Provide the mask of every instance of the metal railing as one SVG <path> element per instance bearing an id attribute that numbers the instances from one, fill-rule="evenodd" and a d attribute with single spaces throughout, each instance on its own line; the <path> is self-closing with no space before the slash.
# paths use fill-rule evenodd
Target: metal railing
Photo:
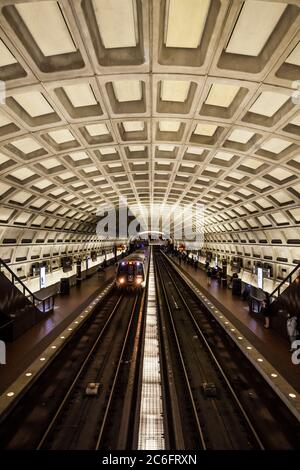
<path id="1" fill-rule="evenodd" d="M 293 268 L 293 269 L 280 283 L 270 294 L 269 296 L 271 301 L 275 300 L 280 296 L 282 287 L 288 283 L 289 285 L 293 282 L 294 282 L 296 278 L 300 275 L 300 263 Z M 284 291 L 287 287 L 286 287 L 282 290 Z"/>
<path id="2" fill-rule="evenodd" d="M 3 268 L 10 273 L 11 279 L 7 276 L 6 277 L 11 281 L 13 285 L 17 287 L 30 302 L 39 310 L 44 313 L 50 312 L 54 309 L 55 295 L 51 294 L 43 299 L 39 298 L 33 293 L 30 290 L 23 282 L 11 269 L 1 258 L 0 260 L 0 272 L 3 272 L 3 274 L 6 275 L 3 271 Z"/>

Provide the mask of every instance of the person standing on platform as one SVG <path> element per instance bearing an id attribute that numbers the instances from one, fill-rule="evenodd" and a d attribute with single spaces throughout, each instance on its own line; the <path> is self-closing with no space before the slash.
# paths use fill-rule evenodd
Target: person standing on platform
<path id="1" fill-rule="evenodd" d="M 211 286 L 211 283 L 212 271 L 211 267 L 208 267 L 207 274 L 207 285 L 210 286 Z"/>
<path id="2" fill-rule="evenodd" d="M 267 294 L 265 298 L 262 302 L 261 312 L 264 316 L 265 321 L 264 323 L 264 327 L 268 329 L 270 328 L 270 313 L 271 315 L 270 308 L 270 300 L 268 295 Z"/>
<path id="3" fill-rule="evenodd" d="M 297 323 L 298 323 L 296 315 L 291 315 L 289 312 L 287 315 L 287 331 L 290 341 L 291 346 L 290 351 L 291 352 L 298 348 L 293 347 L 294 340 L 295 341 L 296 341 L 299 334 L 298 327 Z"/>

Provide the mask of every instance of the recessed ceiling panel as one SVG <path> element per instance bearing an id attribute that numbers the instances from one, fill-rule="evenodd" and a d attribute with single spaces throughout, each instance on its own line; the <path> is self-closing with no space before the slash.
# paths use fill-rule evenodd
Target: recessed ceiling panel
<path id="1" fill-rule="evenodd" d="M 276 179 L 281 181 L 286 179 L 292 176 L 292 173 L 282 168 L 276 168 L 274 169 L 268 173 L 270 176 Z"/>
<path id="2" fill-rule="evenodd" d="M 206 104 L 209 105 L 224 107 L 226 108 L 230 106 L 237 94 L 240 89 L 240 86 L 221 84 L 213 84 L 210 89 L 209 93 L 205 101 Z"/>
<path id="3" fill-rule="evenodd" d="M 50 158 L 50 159 L 43 160 L 39 163 L 45 168 L 48 169 L 48 170 L 56 167 L 60 165 L 60 161 L 58 159 L 54 158 Z"/>
<path id="4" fill-rule="evenodd" d="M 190 87 L 190 82 L 186 81 L 172 80 L 163 80 L 161 87 L 161 98 L 163 101 L 180 102 L 185 102 L 187 98 Z"/>
<path id="5" fill-rule="evenodd" d="M 297 116 L 290 120 L 290 123 L 297 126 L 300 126 L 300 114 L 297 115 Z"/>
<path id="6" fill-rule="evenodd" d="M 85 126 L 88 133 L 92 136 L 106 135 L 110 133 L 109 132 L 106 125 L 104 124 L 93 124 Z"/>
<path id="7" fill-rule="evenodd" d="M 208 124 L 197 124 L 197 125 L 194 131 L 194 134 L 208 136 L 213 136 L 217 128 L 217 126 L 216 125 Z"/>
<path id="8" fill-rule="evenodd" d="M 49 136 L 58 144 L 60 144 L 74 140 L 74 138 L 71 132 L 67 129 L 62 129 L 58 130 L 52 131 L 49 132 Z"/>
<path id="9" fill-rule="evenodd" d="M 11 120 L 4 115 L 5 114 L 0 113 L 0 127 L 6 126 L 7 125 L 11 123 Z"/>
<path id="10" fill-rule="evenodd" d="M 145 126 L 143 121 L 125 121 L 124 120 L 123 125 L 125 132 L 130 132 L 143 131 Z"/>
<path id="11" fill-rule="evenodd" d="M 35 140 L 30 137 L 25 137 L 25 138 L 17 140 L 18 141 L 13 141 L 12 144 L 14 146 L 24 153 L 27 154 L 35 151 L 41 149 L 41 146 Z"/>
<path id="12" fill-rule="evenodd" d="M 99 150 L 102 155 L 112 154 L 116 153 L 116 149 L 113 147 L 102 147 L 104 148 L 100 148 Z"/>
<path id="13" fill-rule="evenodd" d="M 234 129 L 229 136 L 230 137 L 227 137 L 228 140 L 236 142 L 245 144 L 246 143 L 253 137 L 254 133 L 254 132 L 242 129 Z"/>
<path id="14" fill-rule="evenodd" d="M 291 98 L 285 94 L 268 91 L 264 91 L 260 95 L 251 107 L 249 111 L 253 113 L 260 114 L 264 116 L 271 117 Z"/>
<path id="15" fill-rule="evenodd" d="M 159 127 L 160 131 L 165 132 L 178 132 L 178 131 L 180 127 L 180 122 L 176 121 L 160 121 L 159 123 Z"/>
<path id="16" fill-rule="evenodd" d="M 189 153 L 197 155 L 202 155 L 204 151 L 204 149 L 200 147 L 189 146 L 186 151 L 188 152 L 186 153 Z"/>
<path id="17" fill-rule="evenodd" d="M 31 195 L 29 192 L 25 191 L 19 191 L 13 195 L 11 199 L 11 200 L 20 204 L 25 203 L 29 198 L 30 200 Z"/>
<path id="18" fill-rule="evenodd" d="M 140 101 L 142 98 L 142 91 L 141 82 L 138 80 L 121 80 L 113 82 L 113 87 L 116 98 L 119 102 L 134 101 Z"/>
<path id="19" fill-rule="evenodd" d="M 225 152 L 219 151 L 215 154 L 215 158 L 226 161 L 230 161 L 232 159 L 233 155 L 233 154 Z"/>
<path id="20" fill-rule="evenodd" d="M 285 62 L 293 65 L 300 66 L 300 41 L 291 53 L 287 58 Z"/>
<path id="21" fill-rule="evenodd" d="M 84 83 L 82 84 L 77 84 L 73 85 L 65 86 L 63 88 L 69 99 L 74 107 L 81 107 L 83 106 L 98 105 L 91 87 L 89 84 Z"/>
<path id="22" fill-rule="evenodd" d="M 200 198 L 213 218 L 205 220 L 209 234 L 259 227 L 258 217 L 277 206 L 293 220 L 290 209 L 298 203 L 300 195 L 299 116 L 297 105 L 297 69 L 300 65 L 300 47 L 297 43 L 297 2 L 272 1 L 182 0 L 76 0 L 44 1 L 6 0 L 0 10 L 1 35 L 0 44 L 0 78 L 7 87 L 7 100 L 0 105 L 0 192 L 4 201 L 14 206 L 12 214 L 17 217 L 25 204 L 30 206 L 25 213 L 37 208 L 47 228 L 64 229 L 80 225 L 80 230 L 92 230 L 99 202 L 117 202 L 122 195 L 144 213 L 156 203 L 188 204 Z M 246 221 L 247 227 L 240 223 L 239 216 L 254 213 L 252 225 Z M 19 64 L 11 44 L 18 49 L 25 61 Z M 71 222 L 57 221 L 56 216 L 72 217 Z M 233 217 L 237 219 L 235 225 L 220 225 Z M 266 214 L 268 227 L 275 224 L 271 214 Z M 79 36 L 82 55 L 74 43 Z M 59 121 L 57 109 L 66 117 Z M 265 205 L 258 203 L 264 193 Z M 48 204 L 53 212 L 49 221 Z M 36 214 L 25 223 L 32 224 Z M 82 211 L 75 215 L 74 206 Z M 216 244 L 222 240 L 216 236 Z"/>
<path id="23" fill-rule="evenodd" d="M 29 30 L 35 41 L 45 56 L 51 56 L 68 53 L 77 51 L 69 30 L 68 26 L 57 1 L 44 1 L 42 2 L 35 2 L 19 3 L 15 5 L 18 12 Z"/>
<path id="24" fill-rule="evenodd" d="M 70 156 L 73 161 L 77 161 L 84 160 L 88 159 L 88 156 L 86 152 L 80 151 L 78 152 L 74 152 L 70 154 Z"/>
<path id="25" fill-rule="evenodd" d="M 35 173 L 29 169 L 25 167 L 23 168 L 21 168 L 11 173 L 11 176 L 21 181 L 25 180 L 35 175 Z"/>
<path id="26" fill-rule="evenodd" d="M 17 63 L 17 61 L 13 55 L 6 46 L 0 38 L 0 67 L 2 67 L 16 63 Z"/>
<path id="27" fill-rule="evenodd" d="M 185 48 L 196 48 L 199 46 L 202 36 L 210 4 L 210 0 L 191 0 L 187 1 L 177 0 L 169 0 L 167 3 L 167 13 L 165 29 L 165 41 L 166 47 Z"/>
<path id="28" fill-rule="evenodd" d="M 263 162 L 252 158 L 242 159 L 242 165 L 250 168 L 255 170 L 259 168 L 263 163 Z"/>
<path id="29" fill-rule="evenodd" d="M 45 98 L 42 93 L 36 92 L 28 92 L 24 93 L 13 95 L 14 100 L 18 102 L 18 103 L 31 117 L 35 117 L 53 113 L 53 109 Z"/>
<path id="30" fill-rule="evenodd" d="M 93 0 L 93 5 L 101 37 L 104 47 L 108 49 L 116 48 L 136 47 L 138 40 L 137 22 L 136 11 L 136 0 Z"/>
<path id="31" fill-rule="evenodd" d="M 287 148 L 291 145 L 291 142 L 287 141 L 283 139 L 277 138 L 272 138 L 260 146 L 262 147 L 261 148 L 270 152 L 278 154 Z"/>
<path id="32" fill-rule="evenodd" d="M 245 0 L 243 7 L 228 44 L 226 48 L 226 52 L 234 54 L 240 54 L 250 56 L 258 56 L 262 50 L 276 26 L 287 6 L 285 3 L 278 3 L 259 0 Z"/>

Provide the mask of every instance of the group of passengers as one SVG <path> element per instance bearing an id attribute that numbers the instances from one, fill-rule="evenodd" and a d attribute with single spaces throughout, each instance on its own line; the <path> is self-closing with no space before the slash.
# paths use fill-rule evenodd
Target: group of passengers
<path id="1" fill-rule="evenodd" d="M 285 313 L 286 317 L 286 326 L 287 334 L 289 338 L 290 342 L 290 353 L 296 350 L 298 346 L 295 342 L 299 337 L 300 331 L 300 318 L 297 314 L 297 312 L 291 313 L 283 309 L 283 313 Z M 265 320 L 264 328 L 270 328 L 270 318 L 272 314 L 272 310 L 270 307 L 270 299 L 268 294 L 266 292 L 265 298 L 262 302 L 261 312 L 264 316 Z"/>
<path id="2" fill-rule="evenodd" d="M 289 338 L 290 342 L 290 351 L 292 352 L 297 349 L 297 343 L 294 342 L 300 337 L 300 317 L 295 313 L 291 313 L 287 311 L 285 314 L 286 316 L 286 324 L 287 334 Z M 269 330 L 270 327 L 272 311 L 270 307 L 270 300 L 269 295 L 265 292 L 265 298 L 261 301 L 261 305 L 260 312 L 264 318 L 264 327 Z M 210 286 L 211 284 L 212 277 L 217 277 L 222 275 L 222 270 L 219 268 L 211 267 L 209 262 L 207 260 L 205 264 L 205 269 L 207 277 L 207 285 Z M 194 257 L 190 257 L 185 253 L 178 253 L 178 260 L 180 265 L 183 262 L 193 265 L 197 270 L 198 266 L 198 260 Z M 244 300 L 248 300 L 250 297 L 250 291 L 249 286 L 246 286 L 243 291 L 242 295 Z M 232 282 L 235 277 L 239 277 L 237 273 L 234 273 L 229 283 L 229 288 L 232 284 Z"/>
<path id="3" fill-rule="evenodd" d="M 223 269 L 220 267 L 219 266 L 215 267 L 211 267 L 208 261 L 206 261 L 205 265 L 205 269 L 207 276 L 207 285 L 210 286 L 211 284 L 211 279 L 215 277 L 220 285 L 221 281 L 224 277 Z M 229 283 L 228 287 L 231 287 L 232 279 L 230 279 L 230 283 Z M 226 277 L 226 281 L 227 283 L 227 279 Z M 236 275 L 232 276 L 235 277 L 235 276 Z"/>
<path id="4" fill-rule="evenodd" d="M 179 263 L 181 266 L 182 262 L 184 262 L 191 265 L 197 270 L 198 268 L 198 261 L 196 257 L 194 256 L 189 256 L 185 253 L 179 253 L 178 258 Z"/>
<path id="5" fill-rule="evenodd" d="M 286 311 L 286 324 L 287 334 L 289 338 L 290 342 L 290 353 L 297 349 L 297 346 L 295 342 L 299 337 L 300 333 L 300 317 L 296 314 L 292 314 Z M 264 328 L 269 329 L 270 327 L 270 321 L 272 313 L 272 309 L 270 307 L 270 299 L 269 295 L 265 292 L 265 298 L 261 301 L 260 312 L 264 318 Z M 216 275 L 217 276 L 219 272 L 215 273 L 217 268 L 211 268 L 208 261 L 205 263 L 205 268 L 207 276 L 207 285 L 210 286 L 212 277 Z M 246 285 L 242 295 L 244 300 L 248 300 L 250 297 L 250 288 Z M 237 273 L 233 273 L 232 280 L 234 277 L 238 277 Z M 229 283 L 230 288 L 231 283 Z"/>

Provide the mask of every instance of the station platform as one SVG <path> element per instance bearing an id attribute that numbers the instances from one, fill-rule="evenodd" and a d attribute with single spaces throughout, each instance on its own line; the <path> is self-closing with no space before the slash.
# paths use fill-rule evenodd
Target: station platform
<path id="1" fill-rule="evenodd" d="M 78 285 L 70 287 L 70 294 L 56 294 L 54 311 L 25 333 L 13 342 L 6 345 L 6 364 L 0 364 L 0 396 L 21 374 L 48 346 L 72 321 L 78 314 L 82 310 L 101 292 L 105 289 L 108 284 L 114 279 L 115 271 L 115 266 L 109 266 L 100 273 L 96 272 L 89 277 L 85 279 Z"/>
<path id="2" fill-rule="evenodd" d="M 212 279 L 210 287 L 207 283 L 207 279 L 206 272 L 200 268 L 196 269 L 191 265 L 182 260 L 181 264 L 176 256 L 170 256 L 171 260 L 176 264 L 207 297 L 218 309 L 226 314 L 226 316 L 245 337 L 270 363 L 287 382 L 296 390 L 300 393 L 300 365 L 294 365 L 291 360 L 291 355 L 289 351 L 289 344 L 288 340 L 278 334 L 276 331 L 272 330 L 272 323 L 269 329 L 264 328 L 264 318 L 258 314 L 250 314 L 248 302 L 239 296 L 233 296 L 231 289 L 221 287 L 216 279 Z"/>

